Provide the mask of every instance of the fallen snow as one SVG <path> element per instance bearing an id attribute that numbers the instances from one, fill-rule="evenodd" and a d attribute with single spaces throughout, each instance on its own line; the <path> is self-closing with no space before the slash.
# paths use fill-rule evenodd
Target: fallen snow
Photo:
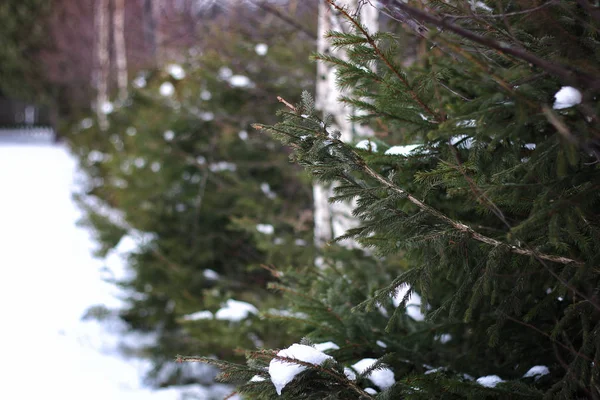
<path id="1" fill-rule="evenodd" d="M 582 102 L 582 94 L 578 89 L 568 86 L 564 86 L 554 95 L 555 99 L 555 102 L 553 106 L 554 109 L 562 109 L 571 107 Z"/>
<path id="2" fill-rule="evenodd" d="M 200 311 L 190 314 L 186 315 L 182 318 L 185 320 L 192 321 L 208 319 L 213 319 L 213 313 L 207 310 L 202 310 L 204 311 Z"/>
<path id="3" fill-rule="evenodd" d="M 230 299 L 226 303 L 225 307 L 222 308 L 215 313 L 216 319 L 221 320 L 226 320 L 236 322 L 240 321 L 247 318 L 251 314 L 257 314 L 258 312 L 257 308 L 253 305 L 249 303 Z"/>
<path id="4" fill-rule="evenodd" d="M 46 144 L 33 144 L 19 145 L 0 143 L 0 185 L 3 189 L 0 199 L 0 241 L 3 245 L 0 254 L 0 265 L 5 266 L 5 277 L 0 282 L 0 314 L 18 329 L 3 329 L 0 344 L 1 364 L 3 368 L 0 398 L 35 398 L 30 374 L 22 372 L 31 370 L 31 357 L 24 356 L 24 350 L 40 360 L 51 360 L 52 367 L 35 376 L 36 387 L 43 388 L 44 397 L 71 400 L 85 398 L 89 400 L 176 400 L 183 389 L 197 394 L 200 399 L 209 399 L 210 391 L 195 385 L 182 388 L 162 389 L 154 392 L 140 385 L 141 373 L 150 366 L 139 360 L 121 360 L 112 353 L 118 341 L 103 325 L 95 322 L 83 322 L 80 318 L 88 307 L 95 304 L 103 304 L 110 308 L 122 306 L 115 287 L 104 282 L 100 271 L 106 263 L 91 256 L 91 251 L 97 247 L 90 232 L 75 223 L 83 216 L 71 199 L 76 162 L 65 147 Z M 125 272 L 113 269 L 123 267 L 121 260 L 114 257 L 109 267 L 116 276 Z M 124 240 L 122 247 L 130 246 Z M 28 296 L 29 291 L 37 296 Z"/>
<path id="5" fill-rule="evenodd" d="M 490 376 L 485 376 L 478 378 L 476 382 L 482 386 L 487 387 L 493 388 L 494 387 L 499 383 L 504 382 L 499 376 L 495 375 L 488 375 Z"/>
<path id="6" fill-rule="evenodd" d="M 395 383 L 394 372 L 388 368 L 382 368 L 380 367 L 370 373 L 367 377 L 377 386 L 381 389 L 385 390 L 390 387 Z M 361 374 L 375 364 L 377 360 L 373 358 L 365 358 L 352 365 L 352 368 Z"/>
<path id="7" fill-rule="evenodd" d="M 279 396 L 285 386 L 293 380 L 300 373 L 307 369 L 306 366 L 294 363 L 290 361 L 273 358 L 269 365 L 269 374 Z M 332 357 L 310 346 L 298 344 L 294 344 L 289 347 L 278 352 L 276 356 L 293 359 L 312 364 L 319 365 L 323 364 L 327 360 L 333 360 Z"/>
<path id="8" fill-rule="evenodd" d="M 371 141 L 371 140 L 366 139 L 359 142 L 355 145 L 356 148 L 370 151 L 375 152 L 377 152 L 377 143 Z"/>
<path id="9" fill-rule="evenodd" d="M 169 97 L 173 95 L 175 91 L 175 89 L 172 83 L 170 82 L 166 82 L 162 83 L 159 89 L 159 93 L 163 96 L 165 97 Z"/>
<path id="10" fill-rule="evenodd" d="M 548 375 L 550 372 L 548 366 L 539 365 L 531 368 L 522 376 L 525 378 L 532 377 L 536 377 L 536 380 L 540 378 L 541 376 Z"/>
<path id="11" fill-rule="evenodd" d="M 322 352 L 329 350 L 338 350 L 339 348 L 339 346 L 333 342 L 330 341 L 314 345 L 314 348 Z"/>

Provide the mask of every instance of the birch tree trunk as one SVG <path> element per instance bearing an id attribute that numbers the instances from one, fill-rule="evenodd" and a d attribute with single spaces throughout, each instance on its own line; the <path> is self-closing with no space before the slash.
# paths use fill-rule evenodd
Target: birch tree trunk
<path id="1" fill-rule="evenodd" d="M 127 59 L 125 37 L 125 0 L 114 0 L 113 19 L 113 33 L 115 48 L 115 57 L 117 72 L 118 97 L 121 102 L 124 102 L 127 96 L 128 82 Z"/>
<path id="2" fill-rule="evenodd" d="M 315 102 L 316 108 L 324 114 L 329 114 L 333 116 L 336 127 L 341 133 L 341 141 L 350 142 L 359 137 L 372 136 L 372 131 L 368 128 L 352 122 L 348 118 L 355 112 L 337 100 L 345 93 L 338 89 L 335 82 L 335 68 L 320 61 L 317 65 L 317 78 Z M 349 229 L 356 226 L 356 222 L 351 214 L 352 208 L 350 204 L 344 203 L 329 204 L 328 200 L 333 194 L 332 186 L 331 188 L 316 183 L 313 187 L 315 234 L 315 242 L 317 246 L 322 246 L 332 239 L 343 234 Z M 334 50 L 324 36 L 330 30 L 349 31 L 349 23 L 336 13 L 325 1 L 321 1 L 319 5 L 318 36 L 317 49 L 319 53 L 330 54 L 345 60 L 349 59 L 343 50 Z M 378 31 L 378 10 L 360 0 L 338 0 L 338 4 L 354 11 L 362 4 L 359 15 L 362 23 L 371 32 Z M 353 240 L 345 240 L 341 244 L 347 247 L 358 247 Z"/>
<path id="3" fill-rule="evenodd" d="M 110 63 L 109 52 L 109 35 L 108 0 L 96 0 L 95 18 L 96 40 L 96 68 L 95 77 L 97 90 L 96 103 L 96 112 L 100 130 L 108 130 L 108 121 L 106 115 L 106 109 L 108 102 L 108 84 Z"/>

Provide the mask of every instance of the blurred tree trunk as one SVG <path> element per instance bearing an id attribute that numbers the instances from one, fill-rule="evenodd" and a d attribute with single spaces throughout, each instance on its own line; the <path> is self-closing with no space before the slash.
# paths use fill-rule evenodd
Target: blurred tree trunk
<path id="1" fill-rule="evenodd" d="M 125 38 L 125 0 L 114 0 L 113 17 L 113 33 L 115 48 L 115 57 L 117 72 L 118 99 L 122 102 L 126 99 L 127 95 L 128 80 L 127 61 Z"/>
<path id="2" fill-rule="evenodd" d="M 317 65 L 317 77 L 315 103 L 317 109 L 325 115 L 329 114 L 334 117 L 335 128 L 341 132 L 341 141 L 350 142 L 361 136 L 372 136 L 371 130 L 350 121 L 349 117 L 355 112 L 336 100 L 345 93 L 336 86 L 335 79 L 335 68 L 320 61 Z M 319 246 L 323 246 L 330 240 L 345 233 L 349 229 L 356 225 L 348 204 L 342 203 L 330 204 L 327 199 L 333 195 L 333 189 L 319 184 L 313 185 L 315 232 L 315 243 Z M 346 21 L 338 15 L 325 0 L 319 3 L 317 51 L 323 54 L 330 54 L 345 60 L 349 59 L 342 50 L 333 49 L 324 35 L 329 31 L 348 31 L 349 27 Z M 379 27 L 378 19 L 379 13 L 376 8 L 359 0 L 339 0 L 338 4 L 355 11 L 361 3 L 360 16 L 363 25 L 371 32 L 377 31 Z M 348 240 L 341 243 L 348 247 L 357 247 L 355 242 Z"/>
<path id="3" fill-rule="evenodd" d="M 97 90 L 96 103 L 96 112 L 100 129 L 105 131 L 108 127 L 108 121 L 106 117 L 105 108 L 108 101 L 108 84 L 110 63 L 109 52 L 109 19 L 108 0 L 96 0 L 95 18 L 96 38 L 96 56 L 97 60 L 96 65 L 95 78 Z"/>
<path id="4" fill-rule="evenodd" d="M 153 60 L 155 65 L 158 65 L 161 59 L 161 48 L 160 25 L 159 19 L 160 13 L 160 0 L 144 0 L 143 15 L 144 13 L 144 29 L 145 43 L 149 46 L 151 59 Z"/>

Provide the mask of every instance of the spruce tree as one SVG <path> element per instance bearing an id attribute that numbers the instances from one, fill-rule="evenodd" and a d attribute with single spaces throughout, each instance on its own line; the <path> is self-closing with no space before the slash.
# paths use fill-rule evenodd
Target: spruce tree
<path id="1" fill-rule="evenodd" d="M 369 253 L 341 259 L 333 252 L 327 262 L 283 275 L 281 289 L 291 297 L 290 305 L 309 328 L 304 341 L 281 350 L 249 351 L 247 367 L 202 358 L 182 356 L 181 360 L 214 363 L 222 368 L 221 380 L 239 383 L 238 392 L 249 398 L 363 399 L 556 398 L 599 398 L 600 325 L 599 274 L 600 251 L 598 118 L 600 81 L 598 42 L 599 8 L 588 1 L 548 1 L 425 2 L 381 1 L 382 10 L 430 48 L 417 62 L 406 64 L 397 34 L 367 31 L 354 12 L 327 1 L 352 23 L 353 30 L 328 34 L 334 46 L 345 47 L 349 62 L 321 53 L 314 58 L 338 66 L 338 83 L 352 93 L 339 100 L 362 111 L 352 118 L 371 126 L 379 137 L 357 145 L 341 141 L 328 116 L 317 113 L 311 95 L 305 92 L 297 106 L 284 98 L 279 124 L 256 126 L 274 135 L 293 150 L 292 158 L 323 184 L 337 183 L 334 201 L 351 200 L 360 226 L 341 236 L 356 239 Z"/>
<path id="2" fill-rule="evenodd" d="M 153 368 L 146 382 L 156 387 L 210 381 L 210 374 L 196 375 L 197 370 L 174 362 L 173 354 L 194 352 L 224 360 L 244 360 L 236 348 L 254 348 L 258 345 L 280 346 L 298 335 L 284 332 L 276 320 L 264 320 L 253 306 L 262 306 L 276 315 L 279 309 L 279 295 L 266 290 L 267 283 L 272 280 L 271 265 L 300 266 L 313 258 L 310 188 L 296 166 L 287 163 L 287 150 L 273 139 L 252 130 L 250 124 L 255 117 L 257 103 L 263 108 L 262 116 L 275 122 L 276 95 L 285 92 L 289 95 L 313 85 L 311 66 L 307 61 L 311 45 L 294 38 L 298 34 L 279 24 L 253 32 L 255 37 L 248 38 L 243 29 L 221 32 L 218 24 L 207 24 L 202 28 L 220 32 L 220 42 L 203 48 L 203 54 L 186 57 L 185 62 L 168 64 L 159 69 L 142 72 L 133 80 L 129 98 L 108 113 L 109 129 L 103 132 L 90 117 L 75 125 L 69 139 L 84 172 L 81 189 L 75 196 L 84 211 L 84 224 L 90 227 L 98 243 L 97 256 L 106 258 L 123 242 L 134 239 L 138 245 L 126 258 L 127 276 L 109 280 L 122 289 L 124 308 L 115 310 L 93 307 L 88 315 L 124 324 L 127 335 L 144 339 L 133 341 L 126 336 L 123 344 L 126 354 L 151 360 Z M 270 78 L 282 70 L 294 72 L 294 84 Z"/>

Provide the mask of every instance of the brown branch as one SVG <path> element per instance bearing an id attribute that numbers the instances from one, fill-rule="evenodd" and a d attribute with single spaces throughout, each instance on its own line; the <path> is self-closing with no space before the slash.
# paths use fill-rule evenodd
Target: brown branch
<path id="1" fill-rule="evenodd" d="M 303 26 L 289 16 L 285 15 L 265 1 L 256 1 L 252 0 L 251 3 L 267 12 L 272 14 L 286 23 L 290 26 L 303 33 L 313 40 L 317 40 L 318 36 L 313 32 L 307 28 Z"/>
<path id="2" fill-rule="evenodd" d="M 393 13 L 395 9 L 399 9 L 422 23 L 429 23 L 435 25 L 436 27 L 446 29 L 476 43 L 498 51 L 534 65 L 560 78 L 565 82 L 583 87 L 594 89 L 600 88 L 600 79 L 590 74 L 572 67 L 557 63 L 550 62 L 539 57 L 520 48 L 511 47 L 507 44 L 498 42 L 494 40 L 479 35 L 469 30 L 454 24 L 445 18 L 441 18 L 407 5 L 401 1 L 395 0 L 381 0 L 381 4 L 385 5 Z"/>

